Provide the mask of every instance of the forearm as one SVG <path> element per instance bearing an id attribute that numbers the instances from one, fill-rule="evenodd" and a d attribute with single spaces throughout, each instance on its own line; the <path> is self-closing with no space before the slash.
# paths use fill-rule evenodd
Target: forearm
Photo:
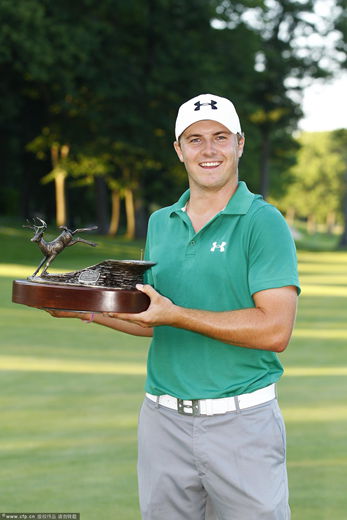
<path id="1" fill-rule="evenodd" d="M 87 323 L 93 323 L 105 326 L 121 332 L 137 336 L 142 336 L 149 337 L 153 335 L 153 329 L 149 327 L 145 328 L 137 324 L 115 318 L 111 318 L 104 314 L 100 313 L 91 313 L 53 310 L 49 310 L 48 313 L 52 316 L 58 318 L 72 318 L 79 319 Z"/>
<path id="2" fill-rule="evenodd" d="M 155 289 L 148 285 L 138 285 L 137 287 L 149 296 L 151 300 L 149 308 L 142 313 L 137 314 L 115 313 L 110 314 L 112 319 L 123 320 L 141 327 L 148 328 L 164 325 L 184 329 L 207 336 L 222 342 L 242 347 L 280 352 L 284 350 L 289 342 L 293 327 L 296 313 L 297 292 L 295 287 L 291 286 L 261 291 L 253 295 L 254 307 L 237 310 L 218 312 L 187 308 L 176 305 L 169 299 L 159 294 Z"/>
<path id="3" fill-rule="evenodd" d="M 282 324 L 276 323 L 276 319 L 261 309 L 257 308 L 251 308 L 232 311 L 220 312 L 215 312 L 176 307 L 173 309 L 171 325 L 175 327 L 202 334 L 222 342 L 242 347 L 281 352 L 286 348 L 291 334 L 292 326 L 288 326 L 285 330 Z"/>
<path id="4" fill-rule="evenodd" d="M 153 334 L 153 328 L 145 328 L 133 323 L 127 322 L 123 320 L 115 318 L 111 318 L 99 313 L 94 315 L 93 323 L 94 323 L 108 327 L 118 331 L 126 333 L 131 335 L 138 336 L 151 337 Z"/>

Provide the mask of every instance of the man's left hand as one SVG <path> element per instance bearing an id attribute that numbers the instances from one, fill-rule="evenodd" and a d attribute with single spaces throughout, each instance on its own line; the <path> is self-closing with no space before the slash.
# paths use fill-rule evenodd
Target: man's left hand
<path id="1" fill-rule="evenodd" d="M 119 319 L 133 323 L 145 328 L 163 325 L 170 325 L 172 322 L 174 313 L 176 306 L 167 298 L 159 294 L 152 286 L 148 285 L 137 284 L 136 288 L 145 294 L 150 298 L 150 305 L 146 311 L 139 313 L 103 313 L 106 316 Z"/>

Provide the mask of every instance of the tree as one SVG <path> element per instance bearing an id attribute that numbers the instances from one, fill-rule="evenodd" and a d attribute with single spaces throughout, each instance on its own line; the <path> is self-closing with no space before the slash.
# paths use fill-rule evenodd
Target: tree
<path id="1" fill-rule="evenodd" d="M 56 205 L 64 207 L 64 200 L 61 195 L 55 205 L 51 186 L 65 186 L 66 205 L 78 197 L 78 215 L 63 211 L 59 221 L 86 215 L 90 221 L 96 218 L 101 231 L 109 230 L 109 209 L 112 215 L 111 232 L 116 230 L 120 211 L 127 208 L 129 236 L 144 231 L 150 208 L 172 202 L 186 185 L 186 176 L 172 149 L 173 130 L 177 107 L 187 99 L 203 91 L 230 97 L 236 103 L 247 138 L 247 150 L 241 166 L 253 191 L 259 188 L 259 161 L 262 156 L 263 192 L 268 190 L 269 169 L 278 182 L 271 181 L 272 191 L 279 194 L 285 183 L 288 167 L 293 160 L 296 144 L 291 134 L 299 115 L 298 104 L 289 98 L 288 78 L 302 79 L 305 67 L 310 75 L 318 72 L 319 56 L 301 55 L 291 47 L 291 34 L 297 37 L 310 26 L 307 12 L 313 1 L 246 0 L 235 2 L 216 0 L 128 0 L 84 0 L 52 2 L 48 0 L 29 0 L 19 5 L 8 0 L 0 0 L 0 12 L 4 30 L 0 38 L 0 70 L 3 80 L 0 85 L 4 109 L 0 115 L 0 149 L 5 167 L 5 192 L 15 198 L 17 186 L 21 186 L 24 212 L 35 211 L 52 215 Z M 40 176 L 46 184 L 38 183 Z"/>
<path id="2" fill-rule="evenodd" d="M 347 247 L 347 129 L 340 129 L 332 132 L 331 135 L 331 142 L 332 152 L 338 155 L 339 159 L 338 169 L 339 183 L 338 191 L 340 203 L 340 209 L 342 214 L 343 230 L 340 241 L 340 247 Z"/>
<path id="3" fill-rule="evenodd" d="M 325 223 L 330 225 L 339 219 L 341 223 L 346 220 L 346 201 L 347 197 L 346 168 L 347 159 L 346 155 L 347 131 L 343 130 L 332 132 L 305 132 L 301 134 L 298 140 L 300 146 L 296 165 L 291 168 L 292 182 L 286 194 L 282 197 L 274 200 L 283 211 L 290 214 L 293 218 L 294 214 L 299 218 L 307 219 L 309 226 L 309 230 L 314 231 L 317 223 Z"/>
<path id="4" fill-rule="evenodd" d="M 10 127 L 16 134 L 22 149 L 35 151 L 37 158 L 44 159 L 46 166 L 51 160 L 51 174 L 46 180 L 55 178 L 55 185 L 59 188 L 56 199 L 58 204 L 57 210 L 59 223 L 66 223 L 66 210 L 64 206 L 64 180 L 66 175 L 61 166 L 72 141 L 76 145 L 88 130 L 83 111 L 84 91 L 82 87 L 88 71 L 86 62 L 91 50 L 93 21 L 88 21 L 88 17 L 75 26 L 76 16 L 75 8 L 62 1 L 57 5 L 46 0 L 30 0 L 24 3 L 14 3 L 8 0 L 0 0 L 0 11 L 3 29 L 0 39 L 0 69 L 3 79 L 0 86 L 5 108 L 0 117 L 0 128 Z M 23 178 L 28 175 L 28 171 L 22 171 Z M 83 19 L 84 9 L 78 18 Z M 31 190 L 26 190 L 26 198 Z M 19 182 L 19 186 L 25 183 Z"/>
<path id="5" fill-rule="evenodd" d="M 0 37 L 0 93 L 2 101 L 2 109 L 0 113 L 0 151 L 3 170 L 2 190 L 5 199 L 11 203 L 11 210 L 6 208 L 6 204 L 1 204 L 2 212 L 19 214 L 22 207 L 26 217 L 30 210 L 30 197 L 36 197 L 36 209 L 49 210 L 46 204 L 48 199 L 47 195 L 39 184 L 39 178 L 46 166 L 43 162 L 41 168 L 25 149 L 26 144 L 34 138 L 40 130 L 38 120 L 43 110 L 35 85 L 38 82 L 46 82 L 48 72 L 51 62 L 50 46 L 44 28 L 44 10 L 43 5 L 35 0 L 30 0 L 20 3 L 9 0 L 0 0 L 0 11 L 1 28 Z"/>
<path id="6" fill-rule="evenodd" d="M 335 146 L 339 149 L 344 161 L 344 171 L 342 175 L 342 191 L 343 197 L 342 202 L 342 206 L 344 225 L 344 229 L 341 237 L 340 246 L 347 247 L 347 165 L 346 149 L 347 143 L 347 129 L 341 129 L 333 133 L 335 140 Z M 336 23 L 336 29 L 341 32 L 342 38 L 338 41 L 337 50 L 341 53 L 342 61 L 342 65 L 345 70 L 347 67 L 347 0 L 337 0 L 337 6 L 340 11 Z"/>
<path id="7" fill-rule="evenodd" d="M 120 218 L 120 203 L 122 199 L 125 201 L 126 223 L 126 237 L 130 239 L 134 238 L 136 221 L 135 195 L 140 187 L 141 178 L 146 170 L 154 171 L 160 167 L 160 164 L 148 159 L 146 151 L 123 142 L 107 143 L 102 153 L 99 147 L 99 155 L 89 156 L 82 154 L 78 155 L 67 163 L 67 169 L 80 185 L 92 184 L 99 177 L 103 178 L 111 193 L 111 205 L 112 209 L 111 218 L 108 228 L 108 234 L 115 235 L 118 230 Z"/>
<path id="8" fill-rule="evenodd" d="M 336 46 L 337 50 L 340 54 L 341 58 L 341 65 L 345 70 L 347 67 L 347 0 L 336 0 L 336 8 L 338 12 L 336 18 L 336 22 L 335 24 L 336 30 L 340 32 L 341 36 L 338 40 Z"/>
<path id="9" fill-rule="evenodd" d="M 57 6 L 45 1 L 45 23 L 54 28 L 53 37 L 59 34 L 61 41 L 57 42 L 62 47 L 65 56 L 65 42 L 72 30 L 76 33 L 69 51 L 69 70 L 65 71 L 58 55 L 52 57 L 60 64 L 62 74 L 67 73 L 67 78 L 49 90 L 45 100 L 47 112 L 43 127 L 56 136 L 56 142 L 61 146 L 67 142 L 73 160 L 84 155 L 98 157 L 104 155 L 106 146 L 111 150 L 115 143 L 124 143 L 128 150 L 125 155 L 129 166 L 125 166 L 124 148 L 118 150 L 118 160 L 113 147 L 113 160 L 121 174 L 121 190 L 125 198 L 129 225 L 128 234 L 132 236 L 135 225 L 133 215 L 135 206 L 140 207 L 139 189 L 135 189 L 142 182 L 137 167 L 133 170 L 134 164 L 138 162 L 138 149 L 142 150 L 142 163 L 156 165 L 160 162 L 170 169 L 173 155 L 168 145 L 167 136 L 172 130 L 177 105 L 186 94 L 186 88 L 195 89 L 193 83 L 203 77 L 210 60 L 201 59 L 198 49 L 207 50 L 205 40 L 212 31 L 209 23 L 214 2 L 194 0 L 188 6 L 181 0 L 161 0 L 144 4 L 138 0 L 130 2 L 117 2 L 106 0 L 100 3 L 93 0 L 82 2 L 84 9 L 76 28 L 76 8 L 64 1 Z M 103 193 L 103 174 L 94 174 L 94 182 L 98 196 Z M 75 45 L 84 48 L 78 56 L 81 63 L 76 63 Z M 61 168 L 54 168 L 47 180 L 62 172 Z M 117 204 L 116 192 L 113 187 L 112 200 Z M 44 143 L 42 132 L 35 143 Z M 106 204 L 97 204 L 104 212 Z M 84 38 L 88 38 L 88 45 L 84 45 Z M 134 189 L 138 200 L 134 201 Z M 184 31 L 185 39 L 179 38 Z M 110 187 L 109 176 L 106 182 Z M 170 24 L 171 31 L 166 30 Z"/>
<path id="10" fill-rule="evenodd" d="M 290 164 L 292 153 L 289 151 L 295 152 L 295 142 L 291 136 L 301 115 L 300 102 L 300 93 L 309 78 L 325 76 L 329 72 L 321 65 L 325 50 L 324 40 L 318 45 L 310 46 L 310 37 L 314 34 L 323 36 L 333 28 L 334 17 L 329 20 L 324 20 L 314 12 L 317 0 L 267 0 L 261 1 L 251 0 L 247 2 L 223 2 L 220 8 L 227 26 L 233 29 L 241 22 L 247 23 L 258 36 L 258 48 L 254 58 L 255 71 L 250 99 L 253 106 L 250 111 L 250 121 L 259 131 L 259 189 L 266 198 L 270 189 L 270 171 L 281 156 L 282 167 Z M 276 171 L 277 178 L 281 171 Z"/>

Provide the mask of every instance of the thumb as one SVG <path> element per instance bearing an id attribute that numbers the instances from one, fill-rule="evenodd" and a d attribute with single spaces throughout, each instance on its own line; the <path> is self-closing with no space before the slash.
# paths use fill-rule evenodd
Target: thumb
<path id="1" fill-rule="evenodd" d="M 140 284 L 136 284 L 136 289 L 148 295 L 150 298 L 158 294 L 156 290 L 150 285 L 146 284 L 147 285 Z"/>

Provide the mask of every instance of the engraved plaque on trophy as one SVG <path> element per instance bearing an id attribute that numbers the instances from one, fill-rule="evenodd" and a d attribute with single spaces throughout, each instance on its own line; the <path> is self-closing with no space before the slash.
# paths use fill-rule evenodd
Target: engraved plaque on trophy
<path id="1" fill-rule="evenodd" d="M 60 235 L 51 242 L 46 242 L 43 238 L 43 234 L 47 227 L 44 221 L 38 218 L 35 223 L 25 226 L 34 230 L 35 234 L 31 241 L 36 242 L 44 255 L 43 259 L 33 275 L 24 280 L 13 280 L 12 302 L 43 309 L 50 309 L 83 312 L 117 312 L 138 313 L 147 309 L 150 301 L 147 295 L 136 289 L 136 284 L 143 284 L 143 273 L 155 263 L 138 260 L 117 260 L 109 259 L 95 265 L 67 273 L 49 274 L 47 270 L 52 261 L 64 248 L 80 242 L 95 247 L 95 243 L 76 237 L 76 232 L 89 231 L 97 228 L 83 228 L 72 231 L 65 227 Z"/>

